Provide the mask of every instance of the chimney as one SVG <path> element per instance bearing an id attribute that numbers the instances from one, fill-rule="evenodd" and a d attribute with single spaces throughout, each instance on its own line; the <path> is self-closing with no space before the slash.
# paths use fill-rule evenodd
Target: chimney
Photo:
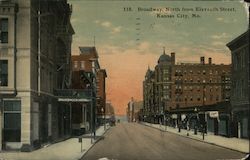
<path id="1" fill-rule="evenodd" d="M 210 66 L 212 63 L 212 58 L 210 56 L 208 60 Z"/>
<path id="2" fill-rule="evenodd" d="M 171 64 L 174 65 L 175 63 L 175 52 L 171 52 Z"/>
<path id="3" fill-rule="evenodd" d="M 201 57 L 200 58 L 200 64 L 203 64 L 204 66 L 205 62 L 205 57 L 203 56 Z"/>

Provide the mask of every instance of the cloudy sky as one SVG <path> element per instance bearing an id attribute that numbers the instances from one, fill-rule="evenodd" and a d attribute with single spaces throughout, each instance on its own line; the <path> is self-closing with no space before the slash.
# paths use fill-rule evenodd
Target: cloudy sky
<path id="1" fill-rule="evenodd" d="M 110 1 L 68 0 L 73 6 L 73 12 L 71 21 L 76 33 L 73 38 L 72 54 L 79 54 L 78 46 L 93 46 L 95 36 L 95 43 L 99 56 L 101 67 L 106 69 L 108 74 L 107 83 L 107 99 L 111 101 L 114 106 L 117 114 L 125 114 L 125 109 L 129 100 L 132 96 L 136 100 L 142 100 L 142 83 L 146 71 L 148 67 L 154 68 L 160 55 L 162 54 L 164 46 L 166 49 L 166 53 L 176 52 L 176 58 L 177 62 L 190 62 L 199 61 L 199 56 L 212 57 L 214 63 L 231 63 L 230 53 L 225 44 L 230 41 L 247 30 L 248 25 L 247 14 L 243 3 L 236 1 L 148 1 Z M 160 9 L 163 11 L 138 11 L 138 7 L 143 8 L 151 8 Z M 195 11 L 196 7 L 205 7 L 214 11 Z M 175 18 L 157 18 L 157 14 L 166 15 L 173 15 Z M 219 7 L 229 8 L 232 11 L 221 11 Z M 182 8 L 191 9 L 194 11 L 180 11 Z M 177 13 L 180 17 L 187 14 L 188 18 L 177 18 Z M 132 11 L 124 11 L 124 8 L 131 7 Z M 192 14 L 199 15 L 199 18 L 193 18 Z M 170 7 L 170 10 L 165 9 Z M 215 7 L 219 10 L 214 10 Z"/>

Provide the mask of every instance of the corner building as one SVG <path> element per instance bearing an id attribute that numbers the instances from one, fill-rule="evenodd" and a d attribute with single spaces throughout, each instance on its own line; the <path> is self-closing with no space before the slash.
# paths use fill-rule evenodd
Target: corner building
<path id="1" fill-rule="evenodd" d="M 42 146 L 42 145 L 59 139 L 66 138 L 70 135 L 70 108 L 67 104 L 59 103 L 54 90 L 66 88 L 70 87 L 70 61 L 72 36 L 74 31 L 71 25 L 70 20 L 72 10 L 70 5 L 64 0 L 50 1 L 52 0 L 5 0 L 0 2 L 0 28 L 1 32 L 0 37 L 0 109 L 0 150 L 12 150 L 31 151 Z"/>

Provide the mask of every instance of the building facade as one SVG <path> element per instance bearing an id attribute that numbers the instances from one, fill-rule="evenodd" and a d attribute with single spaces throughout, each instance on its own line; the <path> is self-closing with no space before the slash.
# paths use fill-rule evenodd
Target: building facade
<path id="1" fill-rule="evenodd" d="M 107 74 L 105 69 L 101 69 L 97 71 L 97 121 L 98 125 L 100 125 L 104 123 L 105 123 L 105 116 L 106 116 L 105 114 L 106 110 L 105 112 L 106 106 L 106 82 Z"/>
<path id="2" fill-rule="evenodd" d="M 200 57 L 200 63 L 184 63 L 176 64 L 172 67 L 172 71 L 171 75 L 172 79 L 171 94 L 171 100 L 167 108 L 168 112 L 173 109 L 177 109 L 195 106 L 202 106 L 215 104 L 219 102 L 226 101 L 230 101 L 231 75 L 231 65 L 227 65 L 221 64 L 217 65 L 212 63 L 212 58 L 208 58 L 208 63 L 205 63 L 205 57 Z"/>
<path id="3" fill-rule="evenodd" d="M 156 114 L 156 109 L 152 107 L 155 103 L 155 80 L 154 71 L 152 71 L 148 66 L 148 69 L 145 76 L 145 80 L 143 82 L 143 119 L 146 121 L 154 121 L 152 116 Z M 129 110 L 130 109 L 126 110 L 129 111 Z"/>
<path id="4" fill-rule="evenodd" d="M 142 119 L 152 123 L 167 123 L 176 127 L 186 127 L 188 123 L 192 129 L 195 125 L 210 126 L 205 129 L 211 131 L 216 134 L 229 135 L 231 131 L 229 131 L 230 123 L 230 109 L 231 77 L 231 65 L 217 64 L 212 64 L 212 58 L 208 58 L 208 63 L 205 63 L 205 57 L 201 57 L 199 63 L 175 63 L 175 53 L 171 53 L 171 55 L 166 55 L 165 51 L 160 57 L 154 71 L 148 69 L 143 84 L 143 100 Z M 213 118 L 205 118 L 211 111 L 220 112 L 220 122 Z M 191 122 L 191 119 L 195 119 L 195 122 Z M 196 124 L 198 120 L 200 124 Z"/>
<path id="5" fill-rule="evenodd" d="M 71 7 L 66 0 L 52 1 L 46 0 L 42 1 L 32 0 L 7 0 L 0 2 L 0 27 L 1 32 L 0 53 L 0 63 L 1 67 L 0 74 L 0 97 L 1 101 L 0 122 L 0 150 L 17 149 L 21 149 L 21 151 L 30 151 L 35 148 L 39 147 L 43 144 L 61 138 L 67 137 L 70 133 L 70 129 L 69 108 L 67 104 L 60 103 L 57 98 L 54 91 L 58 89 L 67 88 L 70 86 L 70 60 L 72 35 L 74 32 L 70 22 L 71 12 Z"/>
<path id="6" fill-rule="evenodd" d="M 127 111 L 127 118 L 128 122 L 138 122 L 140 118 L 141 114 L 140 116 L 140 110 L 141 110 L 143 105 L 143 101 L 134 101 L 134 100 L 132 97 L 128 104 Z"/>
<path id="7" fill-rule="evenodd" d="M 227 47 L 231 50 L 232 64 L 232 89 L 231 96 L 232 112 L 234 125 L 233 132 L 234 136 L 241 138 L 249 138 L 250 123 L 249 122 L 249 92 L 250 88 L 249 79 L 249 28 L 247 31 L 233 40 L 227 44 Z"/>
<path id="8" fill-rule="evenodd" d="M 171 91 L 172 79 L 171 75 L 172 71 L 172 67 L 175 63 L 175 53 L 171 53 L 171 56 L 170 56 L 165 53 L 165 48 L 163 52 L 163 53 L 159 58 L 158 63 L 155 67 L 155 72 L 154 70 L 155 76 L 155 97 L 154 95 L 155 102 L 154 106 L 156 115 L 155 118 L 162 121 L 163 120 L 163 116 L 171 99 Z"/>
<path id="9" fill-rule="evenodd" d="M 80 95 L 79 97 L 83 98 L 81 102 L 78 99 L 78 102 L 72 103 L 72 120 L 73 124 L 72 125 L 74 134 L 78 135 L 83 133 L 87 131 L 94 131 L 96 126 L 96 125 L 100 124 L 100 118 L 105 115 L 106 93 L 105 89 L 106 87 L 105 83 L 105 79 L 107 75 L 105 70 L 100 68 L 98 57 L 98 53 L 95 47 L 79 47 L 80 51 L 80 54 L 71 56 L 72 68 L 72 89 L 78 90 Z M 88 95 L 89 92 L 92 94 L 89 98 Z M 84 95 L 87 95 L 85 98 Z"/>

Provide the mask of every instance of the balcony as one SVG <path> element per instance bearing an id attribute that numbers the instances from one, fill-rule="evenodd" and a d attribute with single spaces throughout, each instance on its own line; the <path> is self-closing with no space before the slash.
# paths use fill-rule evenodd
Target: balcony
<path id="1" fill-rule="evenodd" d="M 58 99 L 58 101 L 63 102 L 88 102 L 93 101 L 91 100 L 95 98 L 95 94 L 93 90 L 94 89 L 56 89 L 55 91 L 54 89 L 54 94 Z"/>

